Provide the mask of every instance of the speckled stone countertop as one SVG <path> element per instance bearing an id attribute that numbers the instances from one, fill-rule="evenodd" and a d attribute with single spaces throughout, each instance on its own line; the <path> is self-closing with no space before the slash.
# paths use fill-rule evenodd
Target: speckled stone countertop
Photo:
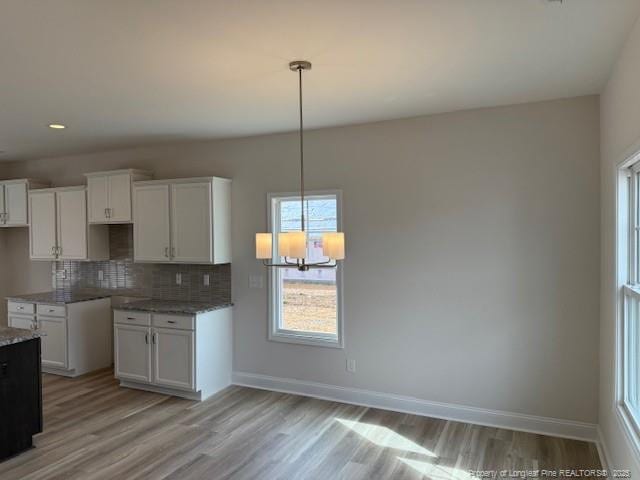
<path id="1" fill-rule="evenodd" d="M 0 327 L 0 347 L 14 344 L 41 337 L 40 333 L 31 330 L 6 327 Z"/>
<path id="2" fill-rule="evenodd" d="M 134 311 L 139 311 L 161 313 L 195 315 L 229 307 L 233 305 L 232 303 L 221 303 L 217 304 L 197 302 L 164 300 L 155 300 L 151 300 L 137 301 L 121 305 L 117 310 Z"/>
<path id="3" fill-rule="evenodd" d="M 111 294 L 94 292 L 89 293 L 64 290 L 53 291 L 40 293 L 10 296 L 5 298 L 11 301 L 50 305 L 62 305 L 106 298 L 110 298 Z"/>

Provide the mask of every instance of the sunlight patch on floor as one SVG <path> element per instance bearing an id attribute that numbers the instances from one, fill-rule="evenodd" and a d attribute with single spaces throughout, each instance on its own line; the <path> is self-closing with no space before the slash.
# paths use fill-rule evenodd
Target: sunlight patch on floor
<path id="1" fill-rule="evenodd" d="M 473 478 L 469 472 L 452 467 L 445 466 L 437 464 L 405 458 L 397 457 L 399 461 L 400 461 L 419 473 L 427 476 L 433 480 L 472 480 Z"/>
<path id="2" fill-rule="evenodd" d="M 414 442 L 386 427 L 378 425 L 336 418 L 339 423 L 355 432 L 369 441 L 381 447 L 387 448 L 391 448 L 424 455 L 433 458 L 438 458 L 435 454 Z"/>

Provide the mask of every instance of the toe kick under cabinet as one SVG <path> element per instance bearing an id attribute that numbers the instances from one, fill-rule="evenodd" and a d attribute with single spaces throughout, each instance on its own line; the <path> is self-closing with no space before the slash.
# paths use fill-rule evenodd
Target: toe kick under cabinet
<path id="1" fill-rule="evenodd" d="M 231 385 L 232 339 L 232 309 L 228 307 L 195 315 L 181 315 L 129 310 L 114 310 L 114 371 L 122 386 L 169 394 L 195 400 L 203 400 Z"/>
<path id="2" fill-rule="evenodd" d="M 8 322 L 10 327 L 35 330 L 41 333 L 41 355 L 43 372 L 73 377 L 111 366 L 113 357 L 111 322 L 111 302 L 109 298 L 65 304 L 46 304 L 12 301 L 8 301 Z"/>

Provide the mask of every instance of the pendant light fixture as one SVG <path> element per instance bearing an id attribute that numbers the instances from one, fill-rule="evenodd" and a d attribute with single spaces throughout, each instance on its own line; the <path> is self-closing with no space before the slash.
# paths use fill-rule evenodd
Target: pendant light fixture
<path id="1" fill-rule="evenodd" d="M 298 73 L 299 81 L 299 115 L 300 181 L 301 219 L 301 231 L 279 233 L 276 245 L 278 256 L 284 258 L 283 263 L 271 263 L 274 253 L 273 233 L 256 233 L 256 258 L 263 260 L 264 266 L 278 268 L 296 268 L 300 271 L 307 271 L 313 268 L 336 268 L 338 260 L 345 259 L 344 232 L 326 232 L 322 236 L 323 255 L 329 259 L 322 262 L 309 263 L 306 261 L 307 255 L 307 233 L 305 226 L 304 153 L 302 86 L 302 72 L 311 69 L 311 62 L 300 60 L 290 62 L 289 69 Z"/>

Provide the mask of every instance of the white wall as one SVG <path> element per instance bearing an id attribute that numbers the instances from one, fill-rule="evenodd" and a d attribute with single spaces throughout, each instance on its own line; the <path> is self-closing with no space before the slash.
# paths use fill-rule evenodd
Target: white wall
<path id="1" fill-rule="evenodd" d="M 341 188 L 344 193 L 344 227 L 347 237 L 347 257 L 344 270 L 346 349 L 341 350 L 276 343 L 267 341 L 267 291 L 248 288 L 248 274 L 265 273 L 254 257 L 253 234 L 266 229 L 266 193 L 292 190 L 297 187 L 297 139 L 294 133 L 215 142 L 180 144 L 13 164 L 12 175 L 45 177 L 62 186 L 82 182 L 81 172 L 127 167 L 150 168 L 160 177 L 214 174 L 233 177 L 233 296 L 235 304 L 235 370 L 389 392 L 431 400 L 595 423 L 597 417 L 599 274 L 599 117 L 597 96 L 463 112 L 357 126 L 312 131 L 307 134 L 307 189 Z M 26 231 L 10 234 L 11 270 L 20 274 L 8 287 L 13 291 L 33 289 L 30 281 L 48 282 L 48 269 L 26 261 Z M 345 357 L 357 359 L 358 372 L 354 375 L 345 372 Z"/>
<path id="2" fill-rule="evenodd" d="M 602 230 L 602 256 L 600 349 L 601 353 L 600 364 L 600 398 L 599 421 L 613 464 L 620 468 L 634 468 L 633 477 L 640 477 L 640 465 L 630 449 L 623 431 L 615 413 L 614 402 L 615 374 L 614 370 L 615 352 L 615 307 L 617 296 L 615 285 L 615 175 L 616 165 L 626 158 L 633 150 L 640 150 L 640 22 L 635 27 L 628 39 L 605 89 L 601 97 L 601 158 L 602 201 L 601 208 Z"/>

